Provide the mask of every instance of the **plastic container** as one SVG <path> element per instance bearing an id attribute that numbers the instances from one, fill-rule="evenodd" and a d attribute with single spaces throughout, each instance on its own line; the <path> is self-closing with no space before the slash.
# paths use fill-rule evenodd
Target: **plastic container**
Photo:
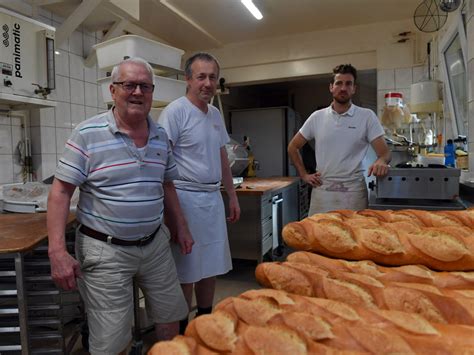
<path id="1" fill-rule="evenodd" d="M 180 97 L 185 95 L 186 91 L 186 82 L 184 81 L 172 79 L 155 75 L 154 78 L 155 89 L 153 93 L 153 100 L 152 107 L 160 107 L 165 106 L 172 101 Z M 98 80 L 98 84 L 100 85 L 103 99 L 104 103 L 109 104 L 113 104 L 113 100 L 110 91 L 109 87 L 111 83 L 111 77 L 107 77 Z"/>
<path id="2" fill-rule="evenodd" d="M 160 66 L 180 70 L 181 62 L 181 58 L 185 51 L 136 35 L 124 35 L 98 44 L 93 47 L 96 52 L 98 68 L 105 70 L 109 69 L 123 61 L 124 57 L 140 57 L 147 61 L 152 65 Z"/>
<path id="3" fill-rule="evenodd" d="M 455 167 L 455 147 L 452 140 L 448 138 L 447 143 L 444 148 L 445 160 L 445 165 L 451 167 Z"/>
<path id="4" fill-rule="evenodd" d="M 381 121 L 383 126 L 393 131 L 399 128 L 404 124 L 410 123 L 411 119 L 411 115 L 409 110 L 403 102 L 403 94 L 396 92 L 390 92 L 385 95 L 385 103 L 382 114 Z"/>

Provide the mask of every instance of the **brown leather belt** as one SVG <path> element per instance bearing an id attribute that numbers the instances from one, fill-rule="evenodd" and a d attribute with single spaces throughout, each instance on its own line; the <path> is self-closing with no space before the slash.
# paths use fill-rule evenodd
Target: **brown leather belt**
<path id="1" fill-rule="evenodd" d="M 142 246 L 146 245 L 152 241 L 159 230 L 161 226 L 161 223 L 156 230 L 151 234 L 147 236 L 141 238 L 137 240 L 125 240 L 110 236 L 106 234 L 92 229 L 82 224 L 79 230 L 80 232 L 92 238 L 111 244 L 119 245 L 124 246 Z"/>

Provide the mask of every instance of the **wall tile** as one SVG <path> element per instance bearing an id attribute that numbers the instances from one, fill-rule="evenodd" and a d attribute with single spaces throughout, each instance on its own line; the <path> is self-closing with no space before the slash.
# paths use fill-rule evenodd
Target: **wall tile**
<path id="1" fill-rule="evenodd" d="M 97 67 L 94 63 L 94 66 L 90 67 L 85 66 L 84 69 L 84 80 L 87 82 L 93 83 L 97 83 L 98 76 L 97 73 Z"/>
<path id="2" fill-rule="evenodd" d="M 41 133 L 41 127 L 37 126 L 33 127 L 32 126 L 30 132 L 31 138 L 31 148 L 32 154 L 41 154 L 41 144 L 42 140 Z"/>
<path id="3" fill-rule="evenodd" d="M 416 82 L 424 81 L 428 79 L 428 70 L 427 66 L 418 66 L 413 68 L 413 83 L 418 83 Z"/>
<path id="4" fill-rule="evenodd" d="M 63 128 L 56 128 L 56 150 L 57 152 L 62 154 L 64 150 L 65 144 L 70 135 L 72 130 L 71 129 Z"/>
<path id="5" fill-rule="evenodd" d="M 385 105 L 385 94 L 388 92 L 385 90 L 378 90 L 377 93 L 377 111 L 376 113 L 378 117 L 382 117 L 381 116 L 383 112 L 383 109 Z"/>
<path id="6" fill-rule="evenodd" d="M 96 107 L 98 106 L 98 102 L 97 85 L 95 84 L 89 83 L 85 83 L 85 105 L 88 106 L 92 107 Z"/>
<path id="7" fill-rule="evenodd" d="M 383 70 L 378 70 L 377 73 L 377 87 L 378 89 L 391 90 L 395 89 L 395 71 L 392 69 L 385 69 Z"/>
<path id="8" fill-rule="evenodd" d="M 56 127 L 65 128 L 72 128 L 71 113 L 71 104 L 69 103 L 58 102 L 58 103 L 55 110 L 56 112 Z"/>
<path id="9" fill-rule="evenodd" d="M 56 128 L 52 127 L 41 127 L 41 133 L 40 131 L 41 137 L 41 154 L 56 154 Z"/>
<path id="10" fill-rule="evenodd" d="M 11 120 L 11 125 L 14 126 L 21 126 L 22 124 L 22 117 L 21 117 L 17 115 L 13 114 L 10 116 Z"/>
<path id="11" fill-rule="evenodd" d="M 395 87 L 397 90 L 400 89 L 408 88 L 412 85 L 413 79 L 412 68 L 398 68 L 400 69 L 395 69 Z"/>
<path id="12" fill-rule="evenodd" d="M 6 155 L 0 155 L 0 184 L 12 183 L 13 179 L 13 163 L 12 156 L 13 155 L 10 154 Z"/>
<path id="13" fill-rule="evenodd" d="M 86 106 L 85 109 L 85 116 L 86 118 L 90 118 L 94 116 L 98 113 L 99 113 L 99 109 L 95 107 L 90 107 Z"/>
<path id="14" fill-rule="evenodd" d="M 86 119 L 85 111 L 85 107 L 83 105 L 71 104 L 71 118 L 72 126 L 73 128 L 77 126 L 78 124 Z"/>
<path id="15" fill-rule="evenodd" d="M 4 155 L 5 154 L 12 154 L 13 151 L 12 146 L 12 126 L 8 125 L 1 125 L 0 128 L 0 154 Z"/>
<path id="16" fill-rule="evenodd" d="M 71 53 L 69 55 L 70 73 L 70 77 L 76 79 L 80 80 L 84 80 L 84 61 L 82 57 Z"/>
<path id="17" fill-rule="evenodd" d="M 97 96 L 98 102 L 98 107 L 103 109 L 107 109 L 108 107 L 109 106 L 105 103 L 104 102 L 102 93 L 102 89 L 100 85 L 98 85 L 98 92 Z"/>
<path id="18" fill-rule="evenodd" d="M 75 31 L 70 35 L 69 40 L 69 52 L 81 56 L 83 56 L 83 43 L 82 32 L 76 31 Z"/>
<path id="19" fill-rule="evenodd" d="M 64 76 L 68 76 L 70 75 L 69 66 L 69 53 L 63 50 L 59 49 L 55 50 L 60 54 L 55 54 L 55 62 L 56 74 Z"/>
<path id="20" fill-rule="evenodd" d="M 1 112 L 0 113 L 0 125 L 11 125 L 11 120 L 9 115 L 5 113 Z"/>
<path id="21" fill-rule="evenodd" d="M 23 144 L 19 145 L 21 141 L 24 141 L 24 134 L 23 129 L 19 126 L 12 126 L 12 147 L 13 153 L 14 155 L 17 151 L 18 153 L 18 148 L 22 149 L 23 148 Z M 30 151 L 31 149 L 31 140 L 30 142 Z"/>
<path id="22" fill-rule="evenodd" d="M 55 93 L 56 99 L 57 101 L 66 102 L 70 102 L 71 98 L 70 91 L 70 81 L 69 77 L 67 77 L 56 75 L 56 88 Z"/>
<path id="23" fill-rule="evenodd" d="M 38 180 L 43 180 L 55 174 L 57 164 L 56 159 L 56 154 L 42 154 L 41 157 L 42 166 L 41 167 L 41 178 Z"/>
<path id="24" fill-rule="evenodd" d="M 41 126 L 45 126 L 54 127 L 55 125 L 55 109 L 53 108 L 44 108 L 38 110 L 39 112 L 39 125 Z"/>
<path id="25" fill-rule="evenodd" d="M 84 99 L 84 83 L 85 82 L 70 78 L 71 88 L 71 103 L 80 104 L 80 105 L 84 105 L 85 100 Z"/>

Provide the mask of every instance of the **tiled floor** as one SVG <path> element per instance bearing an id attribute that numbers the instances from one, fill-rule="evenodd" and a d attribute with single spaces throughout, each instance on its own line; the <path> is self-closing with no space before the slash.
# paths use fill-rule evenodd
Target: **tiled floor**
<path id="1" fill-rule="evenodd" d="M 218 277 L 216 287 L 216 291 L 214 304 L 216 304 L 227 297 L 238 295 L 243 292 L 250 289 L 260 288 L 255 279 L 254 272 L 257 264 L 255 261 L 239 260 L 233 260 L 233 270 L 228 273 L 228 274 Z M 143 335 L 143 354 L 145 354 L 148 349 L 155 341 L 153 331 Z M 80 336 L 75 345 L 71 354 L 76 355 L 82 355 L 89 354 L 82 347 Z M 195 315 L 192 313 L 190 319 Z"/>

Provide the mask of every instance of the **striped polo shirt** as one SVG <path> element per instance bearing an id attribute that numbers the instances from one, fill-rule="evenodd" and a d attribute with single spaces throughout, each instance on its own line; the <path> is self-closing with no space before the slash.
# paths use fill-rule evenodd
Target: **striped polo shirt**
<path id="1" fill-rule="evenodd" d="M 126 240 L 134 240 L 152 233 L 162 221 L 163 211 L 163 182 L 178 178 L 179 174 L 171 152 L 171 148 L 165 130 L 155 124 L 148 116 L 149 132 L 148 142 L 144 150 L 137 149 L 132 139 L 118 130 L 112 110 L 105 113 L 97 115 L 83 122 L 76 127 L 66 143 L 64 154 L 59 161 L 55 176 L 58 179 L 79 186 L 80 192 L 76 215 L 79 222 L 95 230 Z"/>

